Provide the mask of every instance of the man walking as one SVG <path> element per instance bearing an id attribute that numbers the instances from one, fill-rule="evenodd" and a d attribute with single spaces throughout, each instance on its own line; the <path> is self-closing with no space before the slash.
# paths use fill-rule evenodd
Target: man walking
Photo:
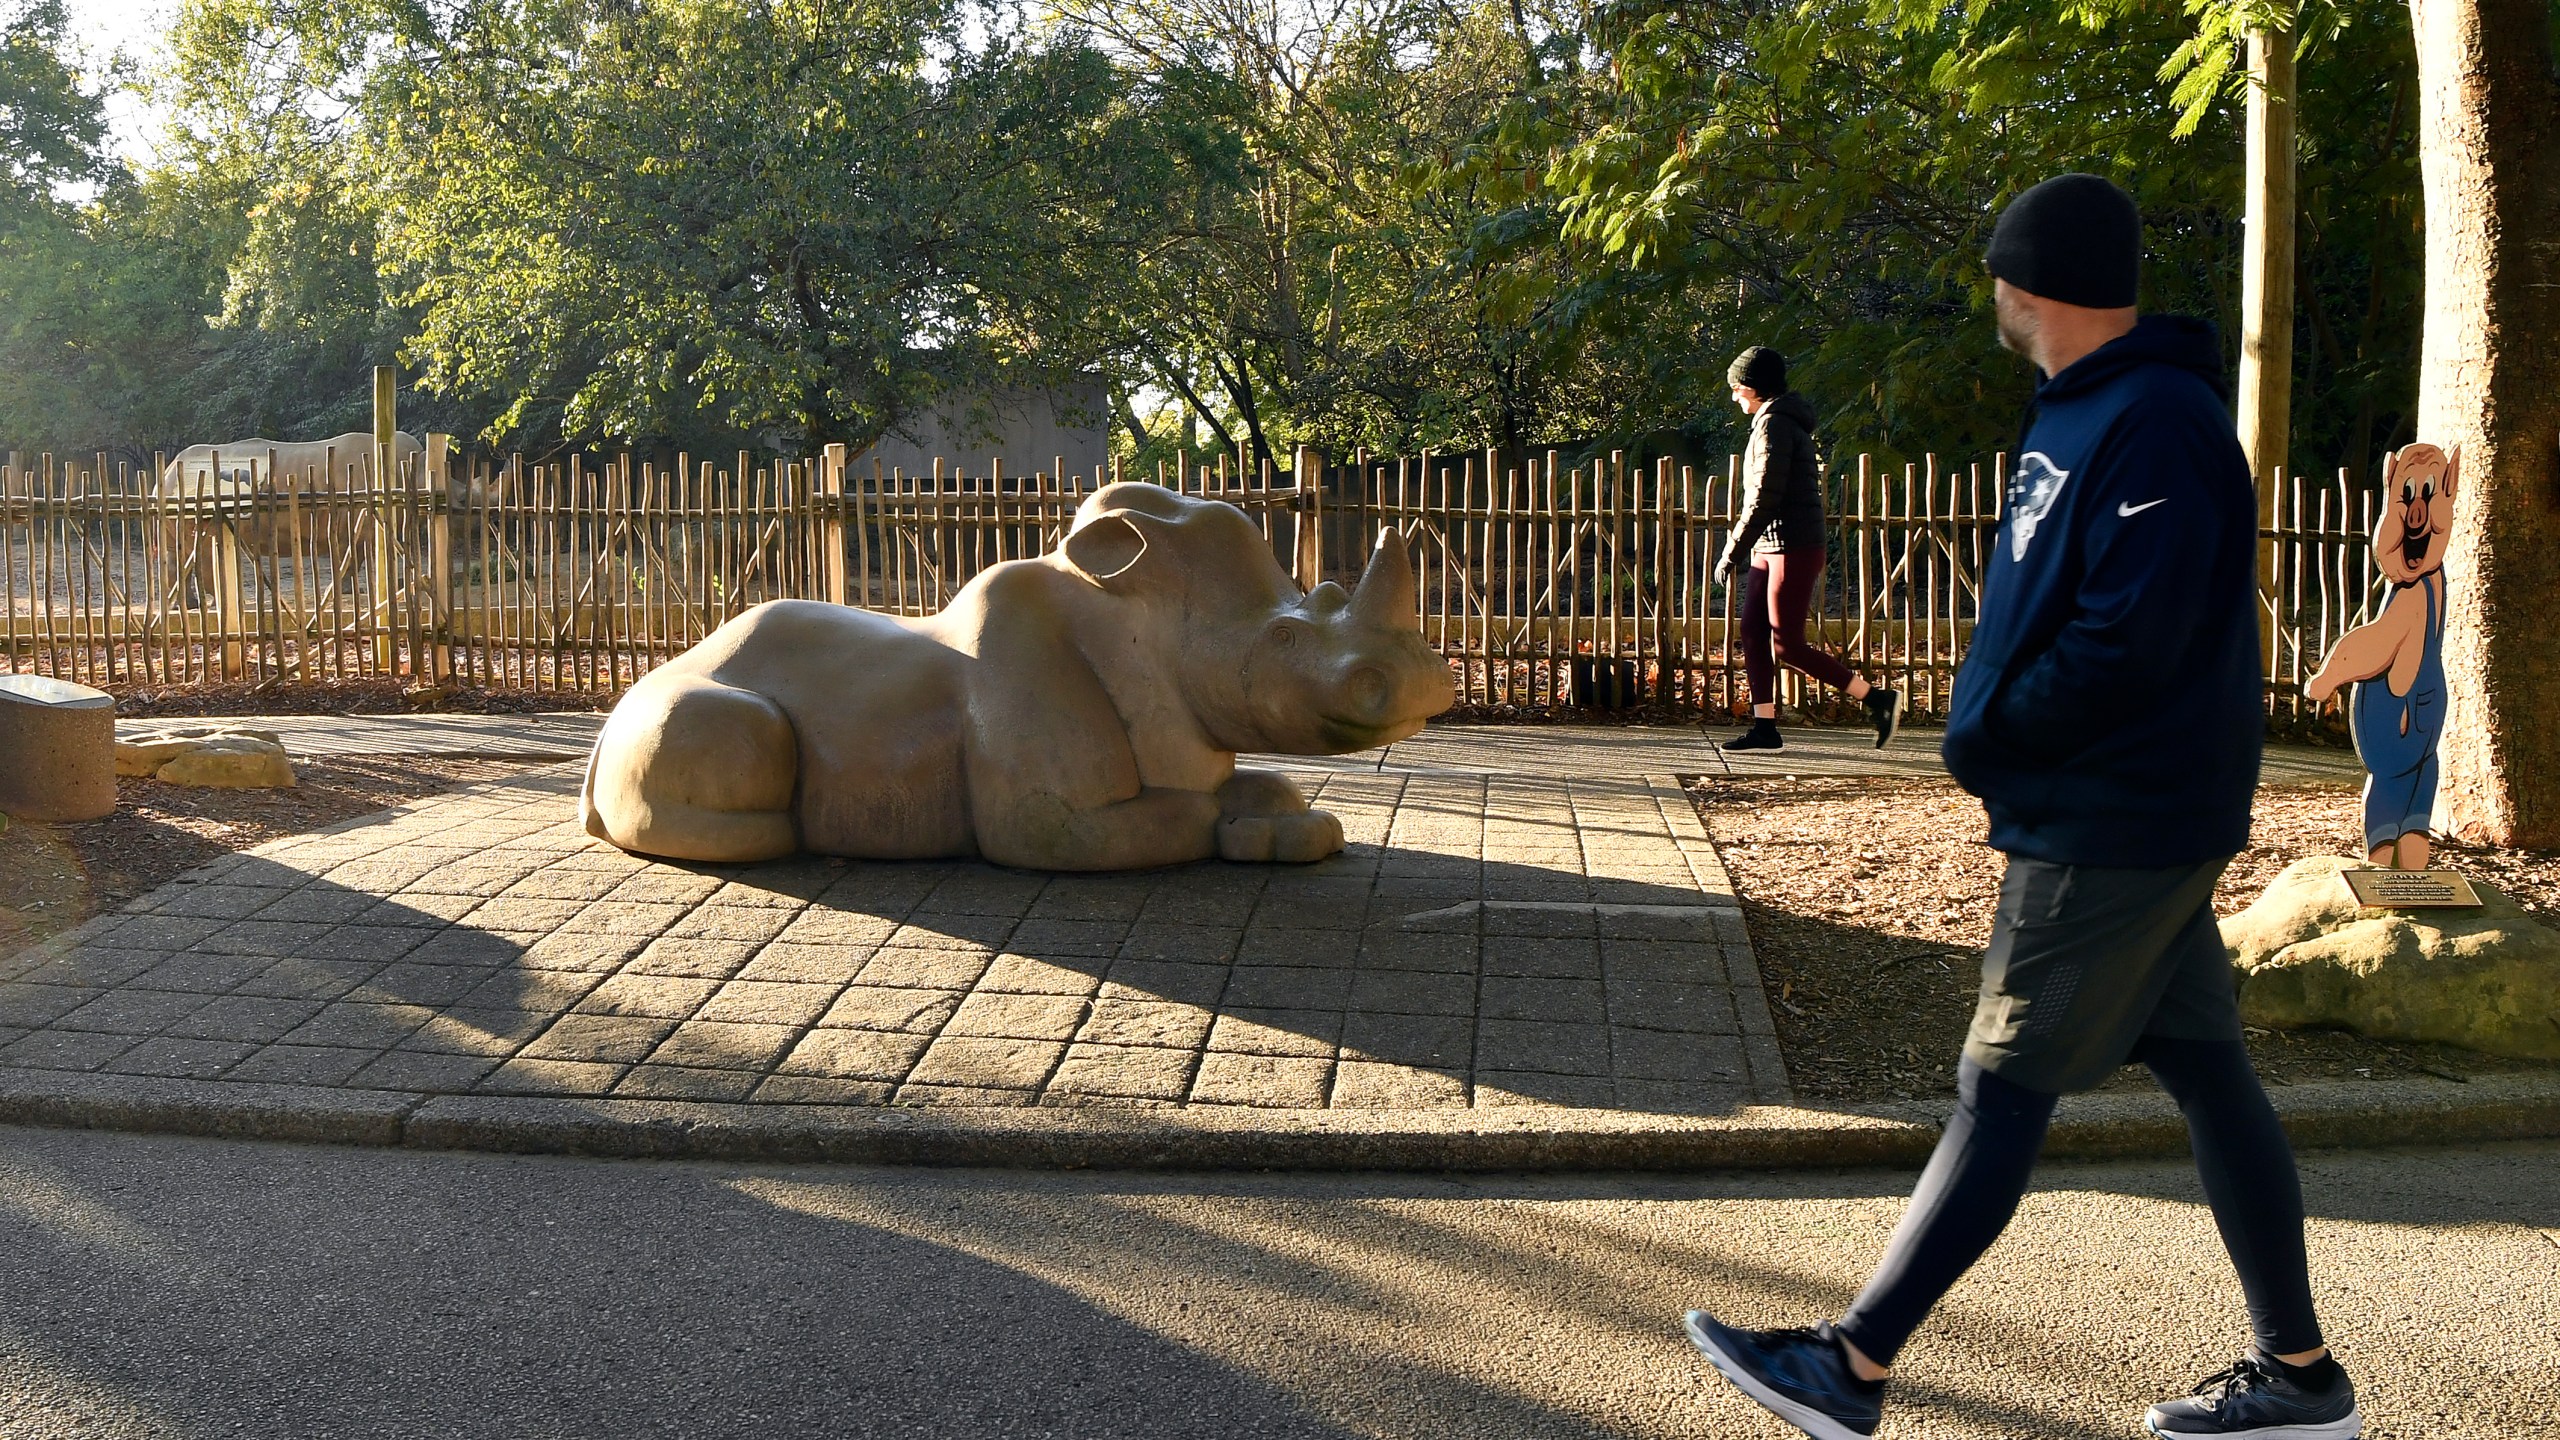
<path id="1" fill-rule="evenodd" d="M 1873 1436 L 1889 1365 L 1925 1315 L 2006 1226 L 2022 1196 L 2058 1095 L 2092 1087 L 2129 1060 L 2144 1063 L 2182 1108 L 2209 1203 L 2244 1289 L 2255 1344 L 2238 1363 L 2144 1417 L 2154 1436 L 2348 1440 L 2362 1429 L 2350 1381 L 2326 1349 L 2309 1292 L 2300 1189 L 2289 1146 L 2244 1050 L 2234 984 L 2210 904 L 2218 874 L 2247 840 L 2261 746 L 2252 483 L 2222 398 L 2220 349 L 2201 321 L 2136 315 L 2141 226 L 2132 199 L 2101 177 L 2068 174 L 2027 190 L 1998 219 L 1988 253 L 2003 345 L 2033 361 L 2042 377 L 2018 450 L 1977 629 L 1956 685 L 1943 750 L 1951 773 L 1986 804 L 1991 844 L 2009 857 L 1975 1017 L 1959 1069 L 1959 1102 L 1879 1270 L 1841 1321 L 1799 1330 L 1743 1332 L 1693 1310 L 1686 1330 L 1717 1368 L 1754 1400 L 1820 1440 Z"/>

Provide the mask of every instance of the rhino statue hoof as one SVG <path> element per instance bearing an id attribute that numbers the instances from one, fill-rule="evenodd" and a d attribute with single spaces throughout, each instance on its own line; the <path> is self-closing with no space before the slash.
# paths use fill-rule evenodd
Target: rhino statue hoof
<path id="1" fill-rule="evenodd" d="M 1057 552 L 983 570 L 938 615 L 908 619 L 811 601 L 775 601 L 750 609 L 635 684 L 610 714 L 591 755 L 580 808 L 588 833 L 635 853 L 709 862 L 750 862 L 804 850 L 866 859 L 978 856 L 1003 864 L 1054 871 L 1141 868 L 1203 860 L 1312 862 L 1342 849 L 1343 829 L 1280 775 L 1236 769 L 1236 753 L 1343 754 L 1404 739 L 1454 701 L 1451 671 L 1419 636 L 1415 574 L 1401 536 L 1383 535 L 1354 591 L 1327 582 L 1301 594 L 1242 510 L 1146 484 L 1120 482 L 1089 496 Z"/>

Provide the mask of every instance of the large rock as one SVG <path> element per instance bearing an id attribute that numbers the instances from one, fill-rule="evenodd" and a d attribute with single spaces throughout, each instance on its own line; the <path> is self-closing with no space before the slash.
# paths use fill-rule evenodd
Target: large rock
<path id="1" fill-rule="evenodd" d="M 251 735 L 227 735 L 193 742 L 191 747 L 160 764 L 154 777 L 163 783 L 210 788 L 290 788 L 297 783 L 287 751 L 276 741 Z"/>
<path id="2" fill-rule="evenodd" d="M 2541 924 L 2489 885 L 2472 882 L 2485 904 L 2480 909 L 2384 910 L 2358 905 L 2338 875 L 2364 862 L 2325 855 L 2293 863 L 2251 907 L 2221 922 L 2221 934 L 2241 974 L 2242 1016 L 2252 1024 L 2283 1028 L 2338 1026 L 2375 1037 L 2447 1043 L 2495 1055 L 2560 1060 L 2560 932 Z"/>
<path id="3" fill-rule="evenodd" d="M 115 741 L 115 774 L 130 777 L 159 777 L 163 767 L 176 758 L 205 748 L 210 742 L 243 738 L 261 741 L 283 754 L 278 731 L 230 724 L 164 726 L 121 734 Z"/>
<path id="4" fill-rule="evenodd" d="M 25 820 L 86 821 L 110 815 L 116 806 L 113 696 L 93 688 L 36 674 L 0 674 L 0 811 Z"/>

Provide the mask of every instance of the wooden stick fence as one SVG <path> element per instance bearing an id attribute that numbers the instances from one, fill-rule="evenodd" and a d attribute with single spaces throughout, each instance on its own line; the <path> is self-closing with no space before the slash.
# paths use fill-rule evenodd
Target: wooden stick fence
<path id="1" fill-rule="evenodd" d="M 279 475 L 270 457 L 218 457 L 199 486 L 95 458 L 0 465 L 0 541 L 5 541 L 5 665 L 114 688 L 396 679 L 412 684 L 611 695 L 753 604 L 786 597 L 830 600 L 902 615 L 931 614 L 985 567 L 1052 549 L 1101 477 L 991 464 L 983 473 L 855 473 L 838 446 L 813 459 L 614 456 L 458 461 L 432 436 L 425 453 L 376 486 L 370 456 Z M 1610 456 L 1571 466 L 1552 451 L 1512 466 L 1494 452 L 1353 459 L 1334 466 L 1303 450 L 1289 472 L 1222 461 L 1151 478 L 1243 508 L 1299 583 L 1354 583 L 1376 534 L 1392 525 L 1415 543 L 1425 635 L 1453 664 L 1463 704 L 1492 715 L 1645 704 L 1668 714 L 1729 713 L 1748 701 L 1733 596 L 1712 578 L 1740 497 L 1738 456 L 1716 472 Z M 1830 477 L 1828 566 L 1810 636 L 1879 683 L 1906 687 L 1916 712 L 1940 715 L 1970 635 L 1997 529 L 2003 460 L 1952 466 L 1931 457 L 1890 472 L 1862 455 Z M 2291 721 L 2307 713 L 2299 685 L 2379 589 L 2367 559 L 2375 502 L 2344 476 L 2285 478 L 2261 583 L 2270 715 Z M 1837 702 L 1788 672 L 1781 698 L 1799 706 Z"/>

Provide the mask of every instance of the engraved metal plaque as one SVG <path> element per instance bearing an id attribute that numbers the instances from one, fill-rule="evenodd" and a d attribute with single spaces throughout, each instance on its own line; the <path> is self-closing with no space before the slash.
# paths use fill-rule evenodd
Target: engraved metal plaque
<path id="1" fill-rule="evenodd" d="M 2369 907 L 2399 909 L 2432 908 L 2476 908 L 2484 905 L 2468 879 L 2456 872 L 2438 870 L 2412 871 L 2374 868 L 2352 868 L 2338 872 L 2358 904 Z"/>

